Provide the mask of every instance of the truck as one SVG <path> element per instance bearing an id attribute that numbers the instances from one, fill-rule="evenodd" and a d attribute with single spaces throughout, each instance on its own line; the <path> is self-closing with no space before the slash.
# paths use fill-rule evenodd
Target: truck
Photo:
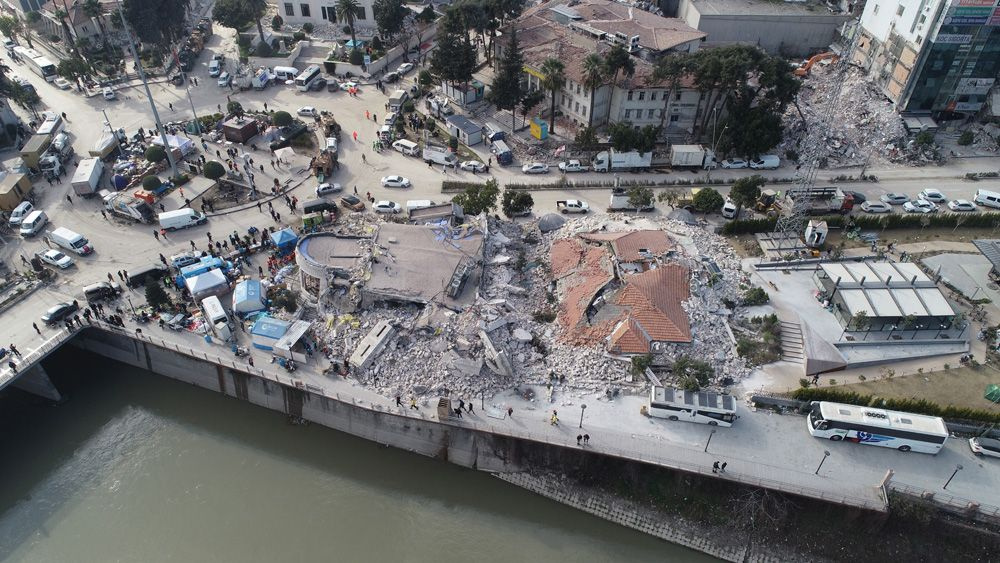
<path id="1" fill-rule="evenodd" d="M 564 162 L 560 162 L 558 166 L 559 170 L 564 173 L 580 172 L 584 172 L 588 170 L 588 167 L 580 162 L 579 160 L 573 159 Z"/>
<path id="2" fill-rule="evenodd" d="M 230 318 L 228 313 L 217 296 L 210 296 L 203 299 L 201 303 L 205 321 L 210 327 L 213 334 L 225 343 L 233 340 L 233 331 Z"/>
<path id="3" fill-rule="evenodd" d="M 788 190 L 787 196 L 797 204 L 803 200 L 807 201 L 807 213 L 811 215 L 848 214 L 854 208 L 854 198 L 852 194 L 847 194 L 835 187 L 812 187 L 814 188 Z"/>
<path id="4" fill-rule="evenodd" d="M 48 134 L 36 134 L 30 137 L 22 148 L 19 155 L 30 169 L 37 169 L 41 158 L 51 143 L 52 136 Z"/>
<path id="5" fill-rule="evenodd" d="M 58 227 L 48 234 L 50 240 L 59 246 L 67 250 L 82 256 L 88 255 L 94 252 L 94 248 L 86 238 L 79 234 L 65 227 Z"/>
<path id="6" fill-rule="evenodd" d="M 457 157 L 446 147 L 429 143 L 425 143 L 422 155 L 424 162 L 440 164 L 452 167 L 457 166 Z"/>
<path id="7" fill-rule="evenodd" d="M 409 100 L 409 95 L 405 90 L 397 89 L 389 96 L 389 111 L 398 113 L 402 112 L 403 105 Z"/>
<path id="8" fill-rule="evenodd" d="M 619 152 L 613 149 L 610 151 L 603 151 L 598 153 L 592 161 L 592 169 L 598 172 L 619 171 L 642 170 L 651 168 L 652 152 L 642 153 L 638 151 Z"/>
<path id="9" fill-rule="evenodd" d="M 176 210 L 159 213 L 158 220 L 161 228 L 172 232 L 177 230 L 191 227 L 203 224 L 207 222 L 207 217 L 202 213 L 190 208 L 184 208 Z"/>
<path id="10" fill-rule="evenodd" d="M 104 205 L 106 209 L 119 216 L 139 222 L 144 223 L 152 223 L 154 216 L 154 212 L 151 206 L 145 201 L 125 193 L 118 192 L 110 194 L 104 198 Z"/>
<path id="11" fill-rule="evenodd" d="M 586 202 L 578 200 L 574 200 L 560 200 L 556 201 L 556 206 L 559 211 L 564 214 L 573 213 L 587 213 L 589 210 L 589 206 Z"/>
<path id="12" fill-rule="evenodd" d="M 35 133 L 44 135 L 57 133 L 62 130 L 64 125 L 62 117 L 58 113 L 46 111 L 42 114 L 44 118 L 42 122 Z"/>
<path id="13" fill-rule="evenodd" d="M 629 196 L 628 191 L 624 188 L 613 188 L 608 209 L 610 211 L 634 211 L 645 212 L 654 210 L 656 207 L 651 203 L 647 206 L 636 208 L 629 203 Z"/>
<path id="14" fill-rule="evenodd" d="M 109 127 L 106 127 L 92 149 L 89 150 L 89 156 L 105 159 L 119 151 L 120 144 L 127 141 L 127 137 L 124 129 L 113 130 Z"/>
<path id="15" fill-rule="evenodd" d="M 102 160 L 95 157 L 81 160 L 73 176 L 71 184 L 76 195 L 84 197 L 90 197 L 97 191 L 104 171 L 104 164 Z"/>
<path id="16" fill-rule="evenodd" d="M 63 158 L 68 157 L 73 155 L 75 151 L 68 135 L 64 132 L 60 132 L 54 137 L 50 146 L 49 152 L 55 152 L 62 156 Z"/>
<path id="17" fill-rule="evenodd" d="M 62 175 L 63 171 L 62 159 L 58 153 L 52 152 L 46 152 L 38 161 L 38 170 L 49 177 L 54 178 Z"/>
<path id="18" fill-rule="evenodd" d="M 673 168 L 690 168 L 715 169 L 717 165 L 713 151 L 701 145 L 672 145 L 670 152 L 670 166 Z"/>

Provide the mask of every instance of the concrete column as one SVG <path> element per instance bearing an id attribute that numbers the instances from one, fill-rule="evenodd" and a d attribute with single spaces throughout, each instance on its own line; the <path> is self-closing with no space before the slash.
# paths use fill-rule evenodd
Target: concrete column
<path id="1" fill-rule="evenodd" d="M 12 386 L 28 393 L 57 402 L 61 402 L 63 398 L 61 394 L 49 377 L 47 373 L 39 363 L 24 372 L 18 379 L 12 383 Z"/>

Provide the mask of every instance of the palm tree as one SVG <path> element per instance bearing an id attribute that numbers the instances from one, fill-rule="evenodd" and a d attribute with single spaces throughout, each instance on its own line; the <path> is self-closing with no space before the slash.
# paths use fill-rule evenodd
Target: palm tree
<path id="1" fill-rule="evenodd" d="M 341 20 L 346 22 L 350 30 L 353 48 L 356 49 L 355 20 L 359 5 L 356 0 L 338 0 L 336 7 L 336 11 L 338 16 Z"/>
<path id="2" fill-rule="evenodd" d="M 670 54 L 657 61 L 653 76 L 654 80 L 663 81 L 668 84 L 668 89 L 664 98 L 664 104 L 661 113 L 661 121 L 660 126 L 662 131 L 666 131 L 666 126 L 670 103 L 677 89 L 680 85 L 680 80 L 687 72 L 688 59 L 686 54 Z"/>
<path id="3" fill-rule="evenodd" d="M 548 90 L 551 94 L 551 105 L 549 134 L 555 134 L 554 124 L 556 107 L 556 99 L 557 95 L 562 89 L 566 82 L 565 67 L 562 61 L 554 58 L 548 58 L 543 63 L 540 70 L 545 77 L 541 80 L 541 85 L 543 89 Z"/>
<path id="4" fill-rule="evenodd" d="M 58 7 L 53 13 L 56 18 L 60 21 L 65 39 L 66 44 L 71 48 L 72 48 L 74 41 L 74 37 L 68 24 L 67 20 L 69 15 L 67 10 Z"/>
<path id="5" fill-rule="evenodd" d="M 583 85 L 590 90 L 590 102 L 588 116 L 588 127 L 593 126 L 593 115 L 595 102 L 596 90 L 602 86 L 606 80 L 605 69 L 601 57 L 596 53 L 592 53 L 585 58 L 582 64 L 583 74 Z"/>
<path id="6" fill-rule="evenodd" d="M 103 20 L 104 13 L 99 0 L 85 0 L 82 7 L 84 13 L 96 23 L 101 35 L 102 44 L 106 49 L 108 45 L 108 39 Z"/>

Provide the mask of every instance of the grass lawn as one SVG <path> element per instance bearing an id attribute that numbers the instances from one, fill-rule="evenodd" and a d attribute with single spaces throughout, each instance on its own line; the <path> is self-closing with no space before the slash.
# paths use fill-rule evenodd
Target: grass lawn
<path id="1" fill-rule="evenodd" d="M 989 409 L 1000 409 L 984 398 L 985 386 L 994 383 L 1000 384 L 1000 371 L 990 366 L 982 365 L 976 368 L 954 367 L 947 371 L 937 371 L 930 373 L 894 377 L 890 379 L 885 378 L 840 386 L 842 389 L 889 398 L 905 398 L 926 399 L 942 406 L 951 405 L 974 408 Z"/>
<path id="2" fill-rule="evenodd" d="M 943 241 L 970 242 L 974 239 L 983 238 L 997 238 L 997 230 L 989 228 L 974 228 L 961 226 L 956 229 L 950 228 L 902 229 L 887 229 L 883 230 L 871 229 L 862 229 L 862 232 L 878 232 L 881 244 L 884 244 L 889 241 L 894 241 L 898 244 Z M 857 239 L 852 240 L 842 237 L 840 228 L 831 231 L 827 241 L 826 249 L 838 246 L 842 240 L 847 248 L 855 248 L 869 245 Z"/>

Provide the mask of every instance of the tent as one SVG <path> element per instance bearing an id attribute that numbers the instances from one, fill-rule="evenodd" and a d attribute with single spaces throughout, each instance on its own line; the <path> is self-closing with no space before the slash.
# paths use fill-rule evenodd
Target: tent
<path id="1" fill-rule="evenodd" d="M 565 224 L 566 220 L 565 218 L 558 214 L 551 213 L 545 215 L 539 220 L 538 225 L 539 230 L 544 233 L 557 230 Z"/>
<path id="2" fill-rule="evenodd" d="M 284 163 L 290 163 L 292 158 L 294 158 L 295 154 L 294 150 L 290 147 L 284 147 L 278 149 L 274 151 L 274 154 L 278 160 Z"/>
<path id="3" fill-rule="evenodd" d="M 166 139 L 171 149 L 178 149 L 182 155 L 188 155 L 196 149 L 193 140 L 188 138 L 172 135 L 166 135 Z M 162 136 L 156 135 L 152 137 L 151 142 L 154 145 L 163 146 Z"/>
<path id="4" fill-rule="evenodd" d="M 199 300 L 212 295 L 219 296 L 229 292 L 228 280 L 222 271 L 218 269 L 214 269 L 193 277 L 187 278 L 185 282 L 194 299 Z"/>
<path id="5" fill-rule="evenodd" d="M 285 254 L 294 250 L 297 239 L 297 237 L 290 228 L 286 228 L 270 234 L 273 245 L 278 249 L 281 254 Z"/>
<path id="6" fill-rule="evenodd" d="M 279 339 L 272 346 L 275 355 L 287 358 L 302 363 L 308 362 L 308 354 L 305 352 L 311 347 L 311 343 L 305 337 L 311 326 L 310 322 L 298 320 L 293 322 Z"/>
<path id="7" fill-rule="evenodd" d="M 261 317 L 251 327 L 250 331 L 253 347 L 260 349 L 270 351 L 274 350 L 274 345 L 287 333 L 291 325 L 291 323 L 270 317 Z"/>
<path id="8" fill-rule="evenodd" d="M 991 384 L 986 387 L 984 395 L 986 399 L 994 403 L 1000 403 L 1000 385 L 995 384 Z"/>
<path id="9" fill-rule="evenodd" d="M 120 191 L 128 186 L 129 180 L 126 176 L 117 174 L 112 177 L 112 186 L 116 191 Z"/>
<path id="10" fill-rule="evenodd" d="M 233 294 L 233 310 L 237 315 L 242 315 L 266 309 L 266 302 L 262 285 L 259 280 L 245 280 L 238 283 L 235 288 Z"/>

